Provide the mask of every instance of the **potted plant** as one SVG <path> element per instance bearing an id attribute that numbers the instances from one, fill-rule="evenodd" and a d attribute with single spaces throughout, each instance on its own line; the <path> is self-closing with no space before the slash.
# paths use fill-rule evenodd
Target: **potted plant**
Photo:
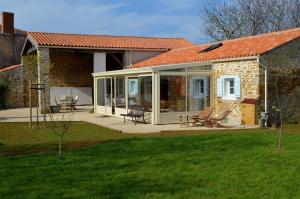
<path id="1" fill-rule="evenodd" d="M 265 126 L 265 122 L 267 118 L 265 117 L 267 117 L 267 113 L 266 113 L 264 108 L 261 106 L 259 107 L 258 116 L 258 124 L 260 127 L 264 127 Z"/>
<path id="2" fill-rule="evenodd" d="M 271 126 L 271 128 L 278 128 L 279 126 L 279 113 L 280 111 L 278 107 L 274 105 L 273 105 L 271 109 L 271 110 L 270 114 L 269 119 Z"/>

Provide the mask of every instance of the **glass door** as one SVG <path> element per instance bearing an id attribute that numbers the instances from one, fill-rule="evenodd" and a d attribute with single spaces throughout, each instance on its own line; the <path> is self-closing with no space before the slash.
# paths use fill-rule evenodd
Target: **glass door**
<path id="1" fill-rule="evenodd" d="M 207 106 L 209 98 L 209 77 L 197 76 L 190 76 L 189 79 L 189 103 L 188 109 L 190 113 L 195 113 L 195 114 L 202 110 Z"/>
<path id="2" fill-rule="evenodd" d="M 105 78 L 105 102 L 106 114 L 113 114 L 113 93 L 112 82 L 112 78 L 108 77 L 110 78 Z"/>
<path id="3" fill-rule="evenodd" d="M 96 93 L 96 113 L 101 114 L 106 114 L 105 107 L 105 100 L 106 96 L 105 85 L 105 78 L 100 78 L 96 80 L 96 84 L 97 88 Z"/>

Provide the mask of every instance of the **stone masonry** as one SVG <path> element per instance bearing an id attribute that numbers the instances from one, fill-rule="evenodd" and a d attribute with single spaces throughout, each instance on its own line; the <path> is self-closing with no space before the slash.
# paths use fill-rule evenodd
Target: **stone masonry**
<path id="1" fill-rule="evenodd" d="M 14 108 L 23 107 L 24 105 L 23 83 L 23 66 L 22 68 L 21 66 L 14 69 L 5 71 L 0 73 L 0 79 L 4 79 L 7 85 L 8 85 L 8 89 L 5 93 L 5 97 L 6 107 L 9 108 Z"/>
<path id="2" fill-rule="evenodd" d="M 21 51 L 23 47 L 24 43 L 26 39 L 26 33 L 24 32 L 18 31 L 17 33 L 13 34 L 4 33 L 0 33 L 0 68 L 6 66 L 20 64 L 21 60 Z"/>
<path id="3" fill-rule="evenodd" d="M 217 115 L 221 114 L 224 110 L 232 110 L 232 112 L 228 118 L 228 123 L 233 124 L 240 124 L 241 118 L 241 112 L 240 103 L 243 99 L 248 98 L 259 99 L 259 67 L 256 59 L 251 60 L 247 60 L 231 61 L 215 63 L 213 65 L 212 74 L 214 78 L 214 84 L 217 85 L 217 80 L 223 75 L 239 75 L 241 82 L 241 97 L 234 100 L 225 100 L 221 97 L 217 97 L 217 87 L 214 88 L 214 92 L 212 93 L 214 101 L 215 109 L 215 114 Z"/>
<path id="4" fill-rule="evenodd" d="M 268 97 L 269 111 L 271 111 L 273 105 L 278 106 L 277 101 L 275 85 L 277 81 L 279 97 L 281 104 L 284 116 L 287 118 L 300 119 L 300 38 L 298 38 L 267 53 L 261 56 L 261 61 L 268 69 Z M 260 94 L 264 93 L 264 81 L 263 72 L 261 69 L 260 78 L 261 76 L 260 87 Z"/>
<path id="5" fill-rule="evenodd" d="M 45 106 L 48 111 L 50 107 L 50 87 L 92 87 L 92 77 L 91 73 L 93 72 L 93 53 L 85 53 L 72 50 L 52 49 L 40 47 L 38 51 L 38 65 L 39 83 L 45 83 L 46 87 L 46 101 Z M 39 96 L 39 103 L 42 99 L 41 93 Z M 51 62 L 51 64 L 48 63 Z M 51 68 L 48 67 L 51 66 Z"/>
<path id="6" fill-rule="evenodd" d="M 91 74 L 93 73 L 93 52 L 84 52 L 72 50 L 58 49 L 50 49 L 50 59 L 54 66 L 50 70 L 50 86 L 53 87 L 92 87 L 93 83 L 93 79 Z"/>
<path id="7" fill-rule="evenodd" d="M 50 62 L 49 55 L 49 48 L 39 48 L 38 53 L 38 83 L 44 83 L 45 85 L 45 107 L 46 111 L 49 111 L 50 109 L 50 92 L 49 81 L 50 83 L 49 76 L 50 72 L 49 65 L 49 60 Z M 42 94 L 43 93 L 39 92 L 39 104 L 42 104 Z"/>

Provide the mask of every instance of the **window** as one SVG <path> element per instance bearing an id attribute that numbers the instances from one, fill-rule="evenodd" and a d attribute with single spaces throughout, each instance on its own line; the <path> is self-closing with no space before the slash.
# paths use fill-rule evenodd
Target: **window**
<path id="1" fill-rule="evenodd" d="M 231 97 L 235 97 L 235 91 L 234 82 L 234 78 L 224 78 L 224 97 L 230 98 Z"/>
<path id="2" fill-rule="evenodd" d="M 138 94 L 138 79 L 129 79 L 128 82 L 128 88 L 130 98 L 132 96 L 134 96 Z"/>
<path id="3" fill-rule="evenodd" d="M 124 108 L 126 107 L 125 90 L 125 77 L 117 77 L 116 80 L 116 107 L 119 108 Z"/>
<path id="4" fill-rule="evenodd" d="M 206 83 L 204 78 L 194 78 L 192 79 L 191 88 L 191 94 L 193 97 L 194 98 L 201 98 L 205 96 L 206 90 Z"/>
<path id="5" fill-rule="evenodd" d="M 145 79 L 144 84 L 144 89 L 143 96 L 145 101 L 151 102 L 152 100 L 152 79 Z"/>
<path id="6" fill-rule="evenodd" d="M 105 106 L 107 106 L 111 107 L 112 105 L 112 98 L 113 97 L 112 93 L 113 95 L 112 90 L 112 79 L 110 78 L 106 78 L 106 93 Z"/>
<path id="7" fill-rule="evenodd" d="M 220 97 L 221 97 L 226 100 L 236 100 L 237 97 L 240 97 L 240 80 L 239 76 L 221 76 L 217 81 L 217 96 Z"/>
<path id="8" fill-rule="evenodd" d="M 97 79 L 97 105 L 100 106 L 105 106 L 105 79 Z"/>

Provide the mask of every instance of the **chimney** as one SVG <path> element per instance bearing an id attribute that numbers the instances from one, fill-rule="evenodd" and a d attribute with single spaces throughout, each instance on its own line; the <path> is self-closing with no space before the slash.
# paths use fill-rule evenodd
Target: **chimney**
<path id="1" fill-rule="evenodd" d="M 2 25 L 1 32 L 4 33 L 14 33 L 14 13 L 8 12 L 2 12 Z"/>

